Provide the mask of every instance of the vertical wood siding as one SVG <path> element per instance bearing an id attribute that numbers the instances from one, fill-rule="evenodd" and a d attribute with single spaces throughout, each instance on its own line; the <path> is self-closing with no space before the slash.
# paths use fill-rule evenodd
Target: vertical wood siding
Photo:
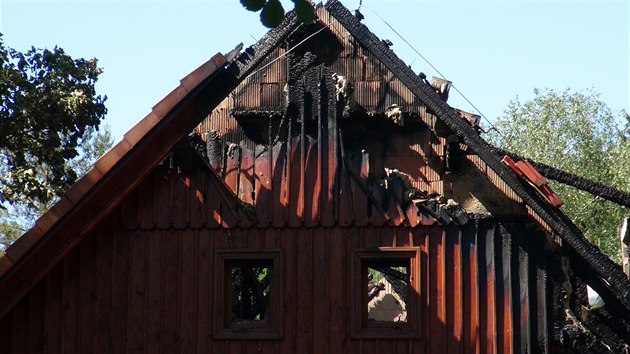
<path id="1" fill-rule="evenodd" d="M 529 256 L 531 248 L 540 246 L 545 235 L 533 225 L 500 223 L 487 219 L 471 220 L 464 227 L 421 226 L 414 228 L 383 226 L 294 228 L 208 229 L 110 228 L 106 222 L 94 231 L 38 284 L 0 323 L 3 340 L 0 353 L 312 353 L 499 353 L 545 351 L 548 335 L 539 325 L 549 326 L 552 321 L 545 305 L 551 301 L 545 274 L 550 264 L 543 254 Z M 349 310 L 359 299 L 350 299 L 350 251 L 356 248 L 420 246 L 420 271 L 419 318 L 423 331 L 421 339 L 352 339 L 349 335 Z M 213 340 L 212 332 L 214 278 L 213 261 L 215 249 L 282 249 L 283 275 L 283 338 L 276 340 Z"/>

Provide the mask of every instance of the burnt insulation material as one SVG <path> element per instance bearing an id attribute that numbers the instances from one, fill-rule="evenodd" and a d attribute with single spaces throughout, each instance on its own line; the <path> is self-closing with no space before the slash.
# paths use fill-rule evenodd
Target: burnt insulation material
<path id="1" fill-rule="evenodd" d="M 605 255 L 594 245 L 587 241 L 582 233 L 567 216 L 549 204 L 534 190 L 526 182 L 521 180 L 506 166 L 502 163 L 496 149 L 489 144 L 478 135 L 473 128 L 456 113 L 453 108 L 444 102 L 430 85 L 429 86 L 387 47 L 338 1 L 332 0 L 327 3 L 326 8 L 333 17 L 342 24 L 357 41 L 367 49 L 389 70 L 405 85 L 456 134 L 517 194 L 538 215 L 549 225 L 554 232 L 560 236 L 593 271 L 605 283 L 613 290 L 614 298 L 603 299 L 607 302 L 617 301 L 630 311 L 630 281 L 616 264 Z"/>
<path id="2" fill-rule="evenodd" d="M 214 170 L 218 172 L 222 165 L 222 150 L 221 139 L 216 130 L 212 130 L 207 132 L 206 133 L 206 155 L 208 159 L 210 165 Z"/>
<path id="3" fill-rule="evenodd" d="M 519 155 L 502 150 L 497 150 L 500 154 L 509 156 L 513 159 L 526 160 L 530 162 L 544 177 L 576 188 L 626 207 L 630 208 L 630 193 L 588 179 L 547 165 Z"/>

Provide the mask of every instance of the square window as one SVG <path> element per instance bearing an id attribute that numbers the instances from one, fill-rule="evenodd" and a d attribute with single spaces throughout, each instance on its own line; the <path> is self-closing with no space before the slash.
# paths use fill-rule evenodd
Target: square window
<path id="1" fill-rule="evenodd" d="M 282 292 L 280 288 L 279 276 L 281 266 L 279 258 L 280 250 L 218 250 L 215 265 L 217 279 L 214 305 L 215 309 L 214 332 L 216 338 L 250 338 L 255 339 L 280 338 L 281 321 L 280 310 Z"/>
<path id="2" fill-rule="evenodd" d="M 365 249 L 353 251 L 352 275 L 353 281 L 351 295 L 353 305 L 351 329 L 354 337 L 363 338 L 416 338 L 420 337 L 419 290 L 419 248 L 411 247 L 399 248 L 384 247 L 371 250 Z"/>

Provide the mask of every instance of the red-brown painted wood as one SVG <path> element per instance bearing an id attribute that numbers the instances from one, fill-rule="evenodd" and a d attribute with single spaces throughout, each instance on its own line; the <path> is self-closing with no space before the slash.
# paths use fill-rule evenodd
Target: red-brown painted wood
<path id="1" fill-rule="evenodd" d="M 305 172 L 305 180 L 304 215 L 304 221 L 305 225 L 311 227 L 319 224 L 321 185 L 321 171 L 319 168 L 318 155 L 319 147 L 319 143 L 312 139 L 308 139 L 308 148 L 306 156 Z"/>
<path id="2" fill-rule="evenodd" d="M 289 182 L 288 187 L 285 191 L 288 195 L 282 197 L 281 202 L 286 199 L 288 202 L 287 206 L 288 216 L 288 224 L 292 227 L 299 227 L 302 223 L 304 208 L 304 198 L 303 194 L 304 182 L 304 163 L 302 159 L 303 154 L 302 149 L 302 139 L 298 136 L 291 139 L 289 156 L 287 173 L 288 173 L 287 179 Z"/>
<path id="3" fill-rule="evenodd" d="M 248 209 L 253 209 L 254 201 L 254 171 L 255 155 L 254 151 L 249 149 L 242 145 L 240 146 L 241 152 L 241 159 L 238 191 L 239 191 L 238 197 L 245 205 Z M 254 210 L 249 210 L 244 212 L 239 225 L 242 227 L 250 227 L 254 225 L 255 219 L 250 215 Z"/>
<path id="4" fill-rule="evenodd" d="M 266 148 L 261 145 L 257 145 L 255 152 L 255 165 L 254 169 L 255 175 L 255 208 L 258 221 L 258 227 L 266 227 L 271 221 L 270 207 L 271 193 L 271 184 L 269 152 Z"/>
<path id="5" fill-rule="evenodd" d="M 275 227 L 283 227 L 287 221 L 288 214 L 287 213 L 288 193 L 287 166 L 290 162 L 287 159 L 287 144 L 279 142 L 272 149 L 272 173 L 271 199 L 272 225 Z"/>
<path id="6" fill-rule="evenodd" d="M 172 214 L 171 206 L 174 180 L 176 179 L 176 169 L 165 168 L 162 174 L 158 174 L 156 180 L 156 193 L 154 194 L 155 208 L 154 221 L 158 228 L 162 229 L 166 229 L 171 226 Z"/>

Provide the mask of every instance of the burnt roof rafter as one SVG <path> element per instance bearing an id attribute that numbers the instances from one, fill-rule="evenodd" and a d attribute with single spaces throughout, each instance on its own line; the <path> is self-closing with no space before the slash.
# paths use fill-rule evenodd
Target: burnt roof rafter
<path id="1" fill-rule="evenodd" d="M 348 30 L 352 36 L 381 61 L 385 67 L 393 73 L 430 109 L 456 134 L 462 138 L 463 142 L 476 152 L 481 159 L 502 178 L 507 185 L 536 213 L 586 262 L 590 265 L 597 274 L 598 284 L 592 285 L 608 287 L 614 290 L 615 299 L 630 313 L 630 281 L 616 264 L 615 264 L 594 245 L 587 241 L 582 233 L 566 215 L 551 206 L 522 180 L 518 179 L 510 169 L 502 163 L 496 149 L 480 137 L 469 124 L 462 120 L 452 107 L 442 101 L 437 92 L 417 75 L 387 46 L 340 3 L 336 0 L 332 0 L 327 3 L 326 7 L 330 14 Z"/>

